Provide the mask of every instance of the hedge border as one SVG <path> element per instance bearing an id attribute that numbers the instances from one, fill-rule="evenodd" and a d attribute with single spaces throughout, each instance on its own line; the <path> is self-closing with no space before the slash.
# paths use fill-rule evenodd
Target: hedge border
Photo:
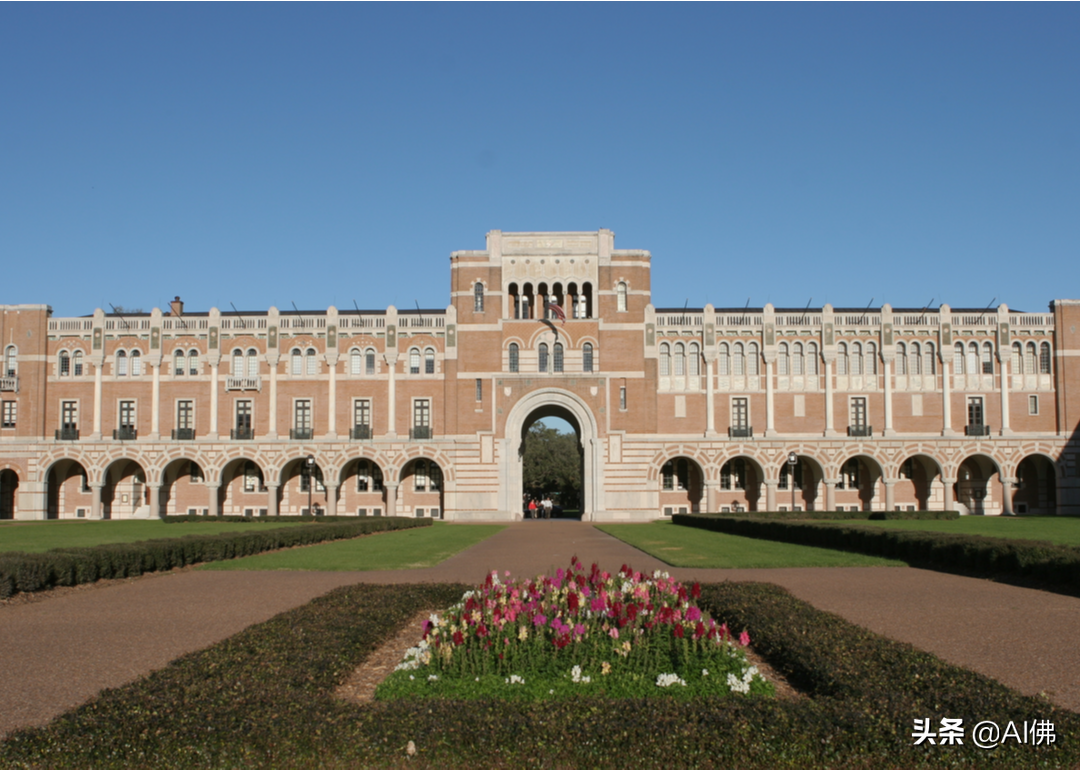
<path id="1" fill-rule="evenodd" d="M 718 516 L 710 514 L 680 515 L 672 517 L 675 525 L 696 527 L 728 534 L 849 551 L 905 561 L 910 565 L 940 571 L 1031 585 L 1067 595 L 1080 595 L 1080 548 L 1039 541 L 999 538 L 976 535 L 905 530 L 890 530 L 867 526 L 791 521 L 759 520 Z"/>
<path id="2" fill-rule="evenodd" d="M 18 592 L 35 592 L 55 587 L 91 583 L 102 579 L 123 578 L 205 562 L 224 560 L 296 546 L 358 537 L 367 534 L 432 525 L 432 520 L 397 517 L 386 517 L 357 520 L 354 516 L 351 521 L 334 521 L 301 527 L 285 527 L 205 535 L 195 535 L 83 547 L 61 548 L 40 553 L 10 552 L 0 553 L 0 598 L 6 598 Z"/>
<path id="3" fill-rule="evenodd" d="M 339 589 L 200 652 L 193 653 L 126 687 L 107 691 L 45 727 L 16 732 L 0 745 L 0 765 L 14 767 L 447 767 L 854 767 L 1074 767 L 1080 765 L 1080 717 L 1039 699 L 1022 696 L 991 679 L 951 665 L 905 644 L 888 640 L 817 609 L 772 584 L 723 583 L 704 586 L 701 603 L 733 628 L 749 628 L 756 650 L 811 696 L 800 700 L 725 698 L 681 702 L 665 699 L 610 701 L 586 697 L 553 703 L 397 701 L 359 706 L 333 700 L 332 690 L 386 638 L 419 610 L 450 605 L 466 585 L 351 586 Z M 1010 745 L 988 753 L 973 746 L 912 746 L 913 719 L 930 718 L 935 727 L 943 717 L 962 718 L 967 729 L 985 718 L 1001 723 L 1048 719 L 1055 724 L 1056 742 L 1051 746 Z M 404 750 L 414 740 L 418 754 L 408 760 Z"/>
<path id="4" fill-rule="evenodd" d="M 831 511 L 778 511 L 728 512 L 719 512 L 704 515 L 728 518 L 743 518 L 755 520 L 956 520 L 961 514 L 957 511 L 848 511 L 841 510 Z"/>

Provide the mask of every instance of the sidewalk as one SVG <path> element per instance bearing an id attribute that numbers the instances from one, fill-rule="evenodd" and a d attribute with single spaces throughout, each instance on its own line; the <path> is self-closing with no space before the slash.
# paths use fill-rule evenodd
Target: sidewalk
<path id="1" fill-rule="evenodd" d="M 119 585 L 76 592 L 29 604 L 0 609 L 0 735 L 20 727 L 40 725 L 93 697 L 101 688 L 122 686 L 184 654 L 201 649 L 337 587 L 355 583 L 480 582 L 490 569 L 509 570 L 514 577 L 527 577 L 569 564 L 572 555 L 613 572 L 625 563 L 640 571 L 666 570 L 679 579 L 706 582 L 754 580 L 780 584 L 800 598 L 880 634 L 913 644 L 950 662 L 976 670 L 1030 696 L 1044 691 L 1053 703 L 1080 712 L 1080 599 L 913 568 L 675 569 L 577 520 L 522 521 L 433 568 L 375 572 L 260 572 L 192 571 L 149 577 Z"/>

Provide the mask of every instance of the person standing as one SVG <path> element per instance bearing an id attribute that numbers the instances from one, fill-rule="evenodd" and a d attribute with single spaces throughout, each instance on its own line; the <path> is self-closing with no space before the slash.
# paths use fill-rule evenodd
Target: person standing
<path id="1" fill-rule="evenodd" d="M 537 504 L 535 498 L 530 498 L 528 505 L 529 519 L 537 519 Z"/>
<path id="2" fill-rule="evenodd" d="M 553 504 L 549 496 L 545 496 L 542 504 L 543 508 L 544 518 L 546 519 L 550 519 Z"/>

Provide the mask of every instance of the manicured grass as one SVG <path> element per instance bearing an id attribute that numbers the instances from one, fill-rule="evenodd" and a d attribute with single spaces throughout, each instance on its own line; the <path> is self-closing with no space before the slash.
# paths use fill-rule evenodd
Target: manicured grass
<path id="1" fill-rule="evenodd" d="M 940 532 L 1014 539 L 1048 541 L 1059 545 L 1080 546 L 1080 517 L 1003 517 L 965 516 L 952 521 L 934 520 L 910 520 L 858 521 L 858 525 L 868 525 L 885 529 Z M 848 525 L 856 522 L 827 522 Z"/>
<path id="2" fill-rule="evenodd" d="M 705 531 L 700 529 L 676 526 L 670 522 L 651 522 L 643 524 L 603 524 L 597 528 L 675 567 L 726 568 L 833 567 L 862 566 L 905 566 L 904 562 L 825 548 L 797 545 Z"/>
<path id="3" fill-rule="evenodd" d="M 175 538 L 187 535 L 211 535 L 229 531 L 252 531 L 256 528 L 267 528 L 302 525 L 302 522 L 258 523 L 218 521 L 198 522 L 186 522 L 179 524 L 166 524 L 160 521 L 48 521 L 0 526 L 0 552 L 15 551 L 38 553 L 57 548 L 93 546 L 112 543 L 123 543 L 165 538 Z"/>
<path id="4" fill-rule="evenodd" d="M 286 550 L 208 564 L 200 569 L 223 570 L 273 570 L 358 571 L 409 569 L 432 566 L 459 552 L 488 538 L 505 527 L 501 525 L 454 525 L 435 521 L 432 526 L 395 532 L 386 533 L 302 548 Z"/>

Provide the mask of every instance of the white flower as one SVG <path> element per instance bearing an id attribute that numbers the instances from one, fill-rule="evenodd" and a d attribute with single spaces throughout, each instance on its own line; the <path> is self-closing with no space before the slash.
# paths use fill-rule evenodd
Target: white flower
<path id="1" fill-rule="evenodd" d="M 582 676 L 581 668 L 579 665 L 575 665 L 571 670 L 571 678 L 574 683 L 582 683 L 587 684 L 591 682 L 591 678 L 586 676 Z"/>
<path id="2" fill-rule="evenodd" d="M 703 677 L 707 677 L 709 674 L 708 670 L 707 669 L 703 669 L 702 671 L 702 675 Z"/>
<path id="3" fill-rule="evenodd" d="M 438 680 L 438 676 L 433 674 L 428 676 L 428 681 L 436 681 Z"/>
<path id="4" fill-rule="evenodd" d="M 685 687 L 686 685 L 685 681 L 680 678 L 676 674 L 672 673 L 673 674 L 660 674 L 657 678 L 656 685 L 660 687 L 668 687 L 674 684 L 678 684 Z"/>
<path id="5" fill-rule="evenodd" d="M 410 681 L 414 680 L 416 678 L 412 675 L 409 676 Z"/>
<path id="6" fill-rule="evenodd" d="M 748 693 L 750 688 L 750 684 L 754 677 L 758 675 L 758 670 L 755 666 L 751 666 L 743 672 L 742 678 L 737 677 L 733 674 L 728 674 L 727 678 L 727 682 L 732 692 Z"/>
<path id="7" fill-rule="evenodd" d="M 506 684 L 523 684 L 525 683 L 524 679 L 517 675 L 513 673 L 508 679 L 504 679 Z"/>

